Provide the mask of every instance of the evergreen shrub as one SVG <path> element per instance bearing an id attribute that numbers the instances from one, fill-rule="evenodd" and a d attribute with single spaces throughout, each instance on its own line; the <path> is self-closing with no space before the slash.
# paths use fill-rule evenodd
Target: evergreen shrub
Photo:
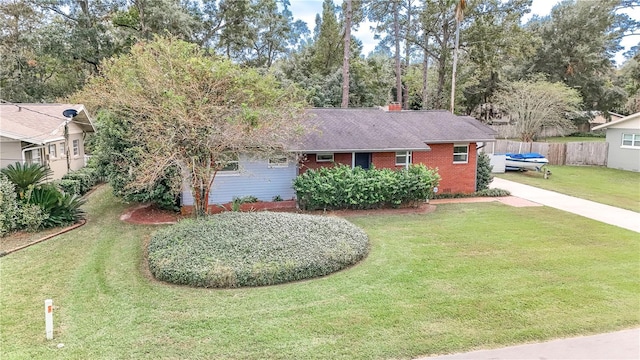
<path id="1" fill-rule="evenodd" d="M 389 206 L 396 207 L 403 205 L 416 205 L 429 199 L 433 193 L 433 188 L 437 186 L 440 179 L 437 170 L 428 168 L 421 164 L 411 166 L 407 169 L 398 170 L 384 169 L 371 169 L 365 170 L 359 167 L 354 168 L 344 165 L 337 165 L 331 168 L 310 169 L 296 178 L 293 184 L 300 208 L 304 210 L 331 209 L 369 209 Z"/>
<path id="2" fill-rule="evenodd" d="M 493 180 L 492 170 L 492 166 L 490 163 L 490 156 L 483 152 L 479 152 L 477 161 L 476 178 L 476 191 L 480 191 L 488 189 L 490 184 Z"/>
<path id="3" fill-rule="evenodd" d="M 272 285 L 326 275 L 355 264 L 366 256 L 369 248 L 367 236 L 361 229 L 341 218 L 312 215 L 266 212 L 227 212 L 200 219 L 186 219 L 173 226 L 162 229 L 153 234 L 148 247 L 148 258 L 150 271 L 157 279 L 177 284 L 217 288 Z"/>

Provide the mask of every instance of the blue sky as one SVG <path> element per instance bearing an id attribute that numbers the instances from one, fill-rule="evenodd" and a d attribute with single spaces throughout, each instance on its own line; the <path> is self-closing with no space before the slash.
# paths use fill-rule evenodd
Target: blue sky
<path id="1" fill-rule="evenodd" d="M 315 15 L 322 12 L 322 0 L 290 0 L 291 6 L 291 10 L 295 19 L 300 19 L 307 22 L 309 29 L 312 31 L 315 25 Z M 359 29 L 353 34 L 363 42 L 363 53 L 366 54 L 373 50 L 377 42 L 373 38 L 374 34 L 370 30 L 370 24 L 361 24 Z M 533 14 L 543 16 L 548 15 L 553 7 L 560 0 L 533 0 L 531 13 L 523 19 L 528 20 Z M 627 49 L 640 43 L 640 34 L 633 36 L 628 36 L 624 38 L 621 44 Z M 640 19 L 640 9 L 636 8 L 628 12 L 634 19 Z M 619 65 L 623 61 L 622 51 L 614 58 Z M 341 0 L 334 0 L 334 3 L 341 4 Z"/>

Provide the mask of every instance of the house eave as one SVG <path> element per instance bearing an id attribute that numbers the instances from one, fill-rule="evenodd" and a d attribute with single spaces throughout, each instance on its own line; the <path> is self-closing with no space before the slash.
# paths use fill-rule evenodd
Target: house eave
<path id="1" fill-rule="evenodd" d="M 294 149 L 290 150 L 291 152 L 302 153 L 346 153 L 361 152 L 359 153 L 368 152 L 386 152 L 409 151 L 431 151 L 431 147 L 423 147 L 419 148 L 413 147 L 397 147 L 392 148 L 383 148 L 361 149 Z"/>

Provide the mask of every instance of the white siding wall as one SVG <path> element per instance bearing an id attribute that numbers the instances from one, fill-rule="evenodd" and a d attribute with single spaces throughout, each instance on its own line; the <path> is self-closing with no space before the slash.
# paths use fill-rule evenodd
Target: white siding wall
<path id="1" fill-rule="evenodd" d="M 279 167 L 269 168 L 267 160 L 251 160 L 241 157 L 239 162 L 240 170 L 237 174 L 226 174 L 219 172 L 215 179 L 210 195 L 209 204 L 224 204 L 232 201 L 234 197 L 254 196 L 263 201 L 271 201 L 275 196 L 279 196 L 284 200 L 294 199 L 295 193 L 292 187 L 292 183 L 297 175 L 297 167 L 295 163 L 290 161 L 287 167 Z M 184 184 L 182 194 L 182 205 L 187 206 L 195 204 L 188 184 Z"/>

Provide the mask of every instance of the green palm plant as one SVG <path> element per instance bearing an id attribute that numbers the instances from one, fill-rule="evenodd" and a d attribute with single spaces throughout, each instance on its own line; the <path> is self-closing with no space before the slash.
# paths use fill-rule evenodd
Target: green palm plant
<path id="1" fill-rule="evenodd" d="M 40 164 L 24 164 L 17 162 L 9 165 L 5 168 L 0 170 L 0 172 L 6 176 L 15 186 L 16 191 L 18 194 L 20 199 L 24 199 L 29 186 L 34 186 L 44 181 L 49 176 L 53 173 L 51 170 L 45 166 Z"/>
<path id="2" fill-rule="evenodd" d="M 46 228 L 69 225 L 85 218 L 85 213 L 80 207 L 86 202 L 75 194 L 68 194 L 60 192 L 54 185 L 48 184 L 44 184 L 38 186 L 32 187 L 27 191 L 26 200 L 27 204 L 34 204 L 40 207 L 44 213 L 48 215 L 42 222 L 42 227 Z"/>

